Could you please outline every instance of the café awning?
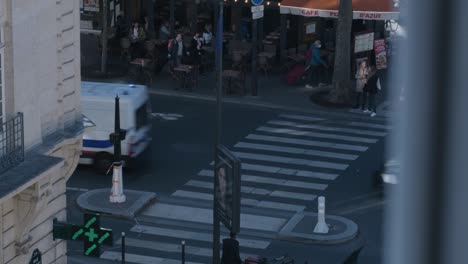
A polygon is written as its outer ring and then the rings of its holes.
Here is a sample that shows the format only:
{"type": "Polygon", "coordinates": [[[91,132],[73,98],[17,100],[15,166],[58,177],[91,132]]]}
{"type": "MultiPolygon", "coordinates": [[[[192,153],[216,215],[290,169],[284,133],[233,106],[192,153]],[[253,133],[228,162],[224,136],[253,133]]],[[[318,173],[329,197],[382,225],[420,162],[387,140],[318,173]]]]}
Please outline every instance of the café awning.
{"type": "MultiPolygon", "coordinates": [[[[311,17],[319,17],[338,18],[339,0],[283,0],[281,3],[280,10],[281,14],[290,14],[311,17]]],[[[352,0],[353,12],[353,19],[378,20],[396,20],[399,16],[399,12],[397,8],[395,8],[392,0],[352,0]]]]}

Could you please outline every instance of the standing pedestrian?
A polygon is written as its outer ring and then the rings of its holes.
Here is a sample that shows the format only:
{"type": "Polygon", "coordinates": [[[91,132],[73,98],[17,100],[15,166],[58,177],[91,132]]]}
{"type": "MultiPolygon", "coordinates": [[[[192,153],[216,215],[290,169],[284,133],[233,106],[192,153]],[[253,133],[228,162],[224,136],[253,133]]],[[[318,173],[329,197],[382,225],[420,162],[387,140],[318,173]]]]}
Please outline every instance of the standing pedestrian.
{"type": "Polygon", "coordinates": [[[308,63],[308,68],[307,66],[309,72],[308,79],[309,83],[305,87],[310,89],[318,87],[321,80],[322,67],[324,67],[328,68],[327,62],[321,58],[320,47],[321,49],[321,42],[320,40],[316,40],[311,46],[311,57],[308,63]]]}
{"type": "Polygon", "coordinates": [[[379,72],[374,68],[373,67],[369,74],[370,77],[368,78],[367,83],[364,88],[364,92],[368,95],[368,108],[367,108],[371,113],[371,117],[377,116],[376,115],[376,110],[375,97],[378,92],[379,92],[380,88],[380,83],[379,72]]]}
{"type": "Polygon", "coordinates": [[[364,86],[366,85],[369,73],[369,69],[367,65],[367,62],[368,61],[364,60],[360,62],[359,67],[356,72],[355,79],[356,77],[356,103],[354,107],[354,108],[358,108],[361,106],[362,111],[363,111],[367,113],[369,112],[366,108],[365,110],[366,98],[364,92],[364,86]],[[362,102],[361,104],[361,100],[362,98],[362,102]]]}
{"type": "MultiPolygon", "coordinates": [[[[201,33],[197,32],[194,36],[192,40],[191,49],[192,47],[192,55],[193,65],[199,66],[200,68],[201,64],[201,58],[203,51],[203,45],[204,41],[201,33]]],[[[202,69],[200,69],[200,72],[202,72],[202,69]]]]}
{"type": "Polygon", "coordinates": [[[161,26],[159,30],[159,39],[164,40],[162,41],[167,41],[169,39],[170,35],[170,30],[169,28],[170,26],[168,21],[164,21],[161,26]]]}
{"type": "Polygon", "coordinates": [[[175,39],[170,40],[168,46],[169,59],[171,60],[171,70],[181,64],[182,60],[183,57],[186,52],[184,44],[182,38],[182,34],[177,34],[175,39]]]}
{"type": "Polygon", "coordinates": [[[230,238],[224,239],[223,238],[223,242],[221,264],[242,264],[242,259],[240,258],[239,243],[236,239],[236,233],[232,232],[230,234],[230,238]]]}

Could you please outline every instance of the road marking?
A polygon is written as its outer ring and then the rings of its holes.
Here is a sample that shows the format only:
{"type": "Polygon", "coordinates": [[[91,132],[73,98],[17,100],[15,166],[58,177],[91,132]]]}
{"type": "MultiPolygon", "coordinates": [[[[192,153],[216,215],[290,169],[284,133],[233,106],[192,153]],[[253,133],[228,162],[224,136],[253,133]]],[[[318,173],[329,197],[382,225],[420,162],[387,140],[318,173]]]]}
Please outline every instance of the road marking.
{"type": "Polygon", "coordinates": [[[266,136],[254,134],[249,134],[246,138],[248,139],[266,141],[286,143],[300,145],[314,146],[317,147],[331,148],[343,150],[347,150],[365,152],[368,148],[368,147],[352,145],[332,143],[328,142],[306,140],[291,138],[284,137],[266,136]]]}
{"type": "MultiPolygon", "coordinates": [[[[165,259],[161,258],[141,255],[126,253],[125,254],[125,261],[132,263],[145,264],[179,264],[182,262],[179,260],[165,259]]],[[[106,259],[116,261],[121,261],[121,252],[119,252],[105,251],[101,256],[102,259],[106,259]]],[[[204,263],[192,262],[187,261],[186,264],[202,264],[204,263]]]]}
{"type": "MultiPolygon", "coordinates": [[[[174,253],[181,253],[181,244],[175,244],[143,240],[131,238],[126,238],[125,245],[138,248],[143,248],[147,249],[167,252],[174,253]]],[[[185,244],[185,254],[190,255],[206,257],[212,257],[213,248],[207,248],[192,246],[185,244]]],[[[252,254],[246,254],[241,252],[240,255],[243,260],[252,254]]],[[[116,244],[120,245],[121,243],[119,239],[116,244]]],[[[244,247],[244,246],[241,242],[239,246],[244,247]]]]}
{"type": "Polygon", "coordinates": [[[313,150],[309,150],[301,148],[287,147],[271,145],[260,144],[256,144],[243,142],[239,142],[233,147],[261,150],[289,153],[306,155],[323,157],[339,159],[350,160],[355,160],[360,156],[356,155],[345,154],[330,152],[313,150]]]}
{"type": "Polygon", "coordinates": [[[336,174],[335,174],[316,172],[302,170],[298,170],[278,167],[262,165],[251,164],[247,163],[242,163],[242,168],[243,170],[247,170],[272,173],[279,174],[289,175],[302,177],[313,178],[328,180],[334,180],[340,175],[336,174]]]}
{"type": "Polygon", "coordinates": [[[324,126],[320,125],[302,124],[301,123],[285,121],[274,120],[272,121],[268,121],[267,124],[272,124],[277,125],[294,127],[301,128],[305,128],[325,131],[340,132],[357,134],[361,135],[365,135],[382,137],[387,135],[387,133],[383,132],[371,131],[355,129],[348,128],[334,127],[324,126]]]}
{"type": "Polygon", "coordinates": [[[273,209],[288,210],[299,212],[300,212],[304,211],[306,207],[304,206],[292,205],[284,204],[280,204],[268,201],[262,201],[257,205],[260,207],[273,209]]]}
{"type": "MultiPolygon", "coordinates": [[[[279,197],[293,199],[312,201],[316,198],[316,195],[307,194],[294,192],[278,191],[280,190],[270,191],[265,190],[269,193],[263,195],[275,197],[279,197]]],[[[181,190],[177,190],[171,195],[173,196],[189,198],[205,200],[209,200],[212,201],[213,195],[209,193],[196,192],[190,191],[181,190]]],[[[246,205],[252,205],[258,203],[258,201],[249,199],[247,202],[245,198],[241,198],[241,204],[246,205]]]]}
{"type": "MultiPolygon", "coordinates": [[[[143,233],[153,235],[168,237],[206,242],[212,242],[212,233],[203,233],[199,232],[187,231],[176,229],[172,229],[164,228],[142,225],[137,225],[132,227],[130,231],[137,233],[143,233]]],[[[237,239],[243,247],[259,249],[266,249],[270,245],[269,241],[258,240],[254,239],[245,239],[240,236],[237,239]]]]}
{"type": "MultiPolygon", "coordinates": [[[[212,209],[208,209],[175,205],[173,205],[158,203],[147,208],[143,213],[143,215],[168,219],[181,220],[209,224],[211,225],[213,222],[212,209]]],[[[285,223],[286,219],[271,217],[241,213],[240,217],[241,219],[241,228],[245,228],[259,230],[276,232],[280,230],[285,223]]]]}
{"type": "Polygon", "coordinates": [[[374,128],[378,129],[391,130],[392,128],[392,126],[388,125],[383,125],[375,124],[360,122],[352,122],[348,124],[354,126],[359,126],[369,128],[374,128]]]}
{"type": "MultiPolygon", "coordinates": [[[[270,194],[272,191],[265,189],[252,187],[246,186],[241,186],[241,192],[244,193],[249,194],[266,195],[270,194]]],[[[211,182],[200,181],[194,180],[190,180],[184,185],[189,186],[196,187],[211,190],[213,189],[213,183],[211,182]]]]}
{"type": "Polygon", "coordinates": [[[264,127],[260,127],[255,130],[259,131],[273,133],[285,134],[290,135],[301,136],[316,137],[332,139],[348,141],[364,143],[375,143],[379,140],[378,139],[374,139],[358,137],[346,136],[334,134],[316,133],[318,132],[303,131],[291,129],[281,128],[264,127]]]}
{"type": "Polygon", "coordinates": [[[285,198],[294,199],[304,200],[307,201],[311,201],[315,200],[317,196],[316,195],[306,194],[294,192],[278,191],[274,191],[274,192],[269,195],[272,196],[285,198]]]}
{"type": "Polygon", "coordinates": [[[71,187],[67,187],[66,190],[69,191],[85,192],[87,192],[90,190],[88,189],[83,188],[71,187]]]}
{"type": "MultiPolygon", "coordinates": [[[[306,189],[319,190],[323,191],[327,188],[328,184],[321,184],[298,181],[280,179],[257,176],[242,174],[241,179],[242,181],[253,182],[257,183],[284,186],[302,188],[306,189]]],[[[213,170],[203,170],[198,173],[199,176],[213,177],[213,170]]]]}
{"type": "Polygon", "coordinates": [[[273,162],[300,165],[314,167],[325,168],[339,170],[346,170],[350,166],[346,164],[327,162],[317,161],[311,160],[292,158],[280,156],[267,155],[250,153],[240,152],[233,152],[233,154],[242,159],[249,159],[256,160],[273,162]]]}
{"type": "Polygon", "coordinates": [[[283,118],[294,119],[308,121],[323,121],[327,119],[313,117],[307,116],[291,115],[285,114],[281,114],[280,117],[283,118]]]}

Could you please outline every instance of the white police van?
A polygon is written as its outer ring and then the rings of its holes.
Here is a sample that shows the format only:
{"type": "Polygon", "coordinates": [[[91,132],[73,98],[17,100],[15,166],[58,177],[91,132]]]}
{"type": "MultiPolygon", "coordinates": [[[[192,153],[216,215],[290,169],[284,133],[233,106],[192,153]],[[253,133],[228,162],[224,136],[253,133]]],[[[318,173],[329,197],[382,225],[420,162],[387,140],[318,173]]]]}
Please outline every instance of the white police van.
{"type": "Polygon", "coordinates": [[[150,109],[148,89],[144,86],[114,83],[88,82],[81,82],[81,102],[83,115],[95,124],[92,130],[86,131],[83,137],[83,145],[80,160],[80,164],[87,164],[92,165],[100,172],[106,172],[112,164],[113,160],[114,147],[110,140],[109,135],[114,132],[115,106],[115,96],[120,97],[120,128],[126,130],[126,138],[121,142],[122,150],[122,157],[125,162],[137,157],[150,145],[151,141],[150,133],[151,127],[148,113],[150,109]]]}

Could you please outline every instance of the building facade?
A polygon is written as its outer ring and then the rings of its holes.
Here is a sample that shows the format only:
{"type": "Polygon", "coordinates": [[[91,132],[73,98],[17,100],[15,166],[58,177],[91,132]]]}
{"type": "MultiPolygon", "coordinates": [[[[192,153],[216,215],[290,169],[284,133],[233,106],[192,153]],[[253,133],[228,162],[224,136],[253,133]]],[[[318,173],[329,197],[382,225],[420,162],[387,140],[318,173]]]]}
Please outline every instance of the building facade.
{"type": "Polygon", "coordinates": [[[79,1],[71,0],[45,0],[40,2],[33,0],[0,0],[0,190],[0,263],[10,264],[29,263],[34,250],[38,249],[42,255],[42,263],[66,263],[66,242],[53,239],[52,232],[53,220],[66,221],[66,182],[76,167],[79,157],[82,138],[82,118],[80,106],[80,64],[79,1]]]}

